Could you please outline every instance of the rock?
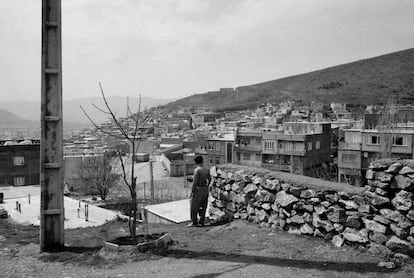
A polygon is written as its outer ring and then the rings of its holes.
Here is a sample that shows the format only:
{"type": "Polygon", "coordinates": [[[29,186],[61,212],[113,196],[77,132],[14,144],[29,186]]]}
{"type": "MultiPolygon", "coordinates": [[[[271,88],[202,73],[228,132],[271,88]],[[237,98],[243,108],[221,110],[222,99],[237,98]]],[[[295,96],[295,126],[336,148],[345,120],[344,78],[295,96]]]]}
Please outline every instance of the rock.
{"type": "Polygon", "coordinates": [[[322,201],[324,202],[319,203],[326,208],[327,208],[331,205],[330,202],[326,201],[322,201]]]}
{"type": "Polygon", "coordinates": [[[269,214],[264,210],[260,209],[255,209],[255,214],[258,220],[258,221],[263,222],[267,222],[269,218],[269,214]]]}
{"type": "Polygon", "coordinates": [[[348,227],[359,229],[361,226],[361,222],[360,217],[356,216],[348,216],[346,221],[345,226],[348,227]]]}
{"type": "Polygon", "coordinates": [[[397,236],[391,236],[391,238],[387,241],[386,246],[387,247],[392,251],[394,252],[401,253],[409,255],[413,255],[414,253],[414,246],[408,242],[404,240],[399,239],[397,236]]]}
{"type": "Polygon", "coordinates": [[[371,247],[367,250],[373,254],[379,255],[379,256],[383,257],[387,257],[392,255],[393,254],[391,250],[385,246],[380,244],[372,243],[368,246],[371,247]]]}
{"type": "Polygon", "coordinates": [[[412,169],[412,168],[408,166],[404,166],[399,172],[400,175],[414,174],[414,169],[412,169]]]}
{"type": "Polygon", "coordinates": [[[298,200],[296,197],[290,194],[288,194],[284,191],[281,191],[276,194],[276,198],[275,202],[284,208],[290,207],[294,206],[292,205],[298,201],[298,200]]]}
{"type": "Polygon", "coordinates": [[[287,219],[287,223],[302,224],[306,223],[305,222],[302,216],[298,215],[295,215],[287,219]]]}
{"type": "Polygon", "coordinates": [[[342,247],[344,243],[344,239],[342,235],[335,235],[332,240],[333,245],[339,248],[341,248],[342,247]]]}
{"type": "Polygon", "coordinates": [[[315,198],[310,198],[309,200],[312,205],[316,205],[320,203],[321,203],[321,202],[320,198],[314,197],[315,198]]]}
{"type": "Polygon", "coordinates": [[[270,210],[271,209],[271,205],[268,203],[264,203],[260,206],[265,210],[270,210]]]}
{"type": "Polygon", "coordinates": [[[398,210],[403,211],[407,211],[411,209],[412,205],[412,198],[413,194],[410,192],[406,192],[408,191],[401,190],[401,191],[397,193],[395,197],[393,198],[391,202],[394,207],[398,210]]]}
{"type": "Polygon", "coordinates": [[[392,179],[393,175],[388,173],[382,172],[377,172],[376,175],[375,179],[381,182],[386,183],[390,183],[392,179]]]}
{"type": "Polygon", "coordinates": [[[232,187],[231,184],[227,183],[224,188],[226,191],[230,191],[232,187]]]}
{"type": "Polygon", "coordinates": [[[390,199],[386,197],[381,196],[369,191],[365,191],[364,194],[368,199],[371,204],[375,206],[381,206],[386,205],[390,203],[390,199]]]}
{"type": "Polygon", "coordinates": [[[369,185],[374,189],[370,191],[375,191],[375,188],[379,188],[386,189],[389,187],[389,183],[379,182],[381,181],[375,180],[370,180],[368,181],[368,185],[369,185]]]}
{"type": "Polygon", "coordinates": [[[315,208],[313,206],[309,204],[305,204],[303,207],[304,210],[308,212],[313,212],[313,208],[315,208]]]}
{"type": "Polygon", "coordinates": [[[235,192],[238,192],[240,188],[240,185],[237,183],[233,183],[231,187],[231,190],[235,192]]]}
{"type": "Polygon", "coordinates": [[[342,233],[342,234],[345,239],[346,240],[350,242],[364,243],[368,242],[368,238],[367,238],[359,233],[357,230],[350,228],[346,228],[342,233]]]}
{"type": "Polygon", "coordinates": [[[395,262],[391,261],[386,261],[388,262],[379,262],[377,265],[378,267],[390,269],[395,269],[397,266],[395,262]]]}
{"type": "Polygon", "coordinates": [[[246,208],[248,216],[249,215],[254,215],[255,214],[255,210],[249,203],[246,208]]]}
{"type": "Polygon", "coordinates": [[[294,196],[299,198],[301,194],[302,190],[300,187],[292,186],[290,186],[289,191],[289,193],[293,194],[294,196]]]}
{"type": "Polygon", "coordinates": [[[369,237],[371,241],[372,241],[378,244],[386,244],[384,243],[388,240],[387,236],[386,236],[382,233],[376,232],[372,232],[369,237]]]}
{"type": "Polygon", "coordinates": [[[271,192],[275,192],[280,190],[280,185],[279,180],[275,179],[269,180],[270,179],[266,179],[265,183],[261,186],[265,189],[271,192]]]}
{"type": "Polygon", "coordinates": [[[414,210],[412,209],[408,211],[406,215],[409,219],[414,221],[414,210]]]}
{"type": "Polygon", "coordinates": [[[358,212],[370,214],[369,213],[373,212],[372,211],[372,207],[370,205],[366,205],[362,204],[358,207],[358,212]]]}
{"type": "Polygon", "coordinates": [[[370,169],[366,171],[366,179],[369,180],[373,180],[375,177],[375,172],[371,169],[370,169]]]}
{"type": "Polygon", "coordinates": [[[350,200],[352,197],[353,196],[349,193],[344,191],[339,191],[338,194],[339,198],[343,200],[350,200]]]}
{"type": "Polygon", "coordinates": [[[303,190],[300,195],[300,198],[307,199],[313,198],[316,197],[316,191],[315,191],[311,189],[306,189],[308,190],[303,190]]]}
{"type": "Polygon", "coordinates": [[[401,260],[408,260],[410,257],[408,255],[400,253],[395,253],[394,256],[394,258],[401,260]]]}
{"type": "Polygon", "coordinates": [[[404,218],[404,216],[398,211],[393,210],[384,208],[385,209],[380,209],[380,214],[384,216],[386,218],[392,221],[397,222],[402,221],[404,218]]]}
{"type": "Polygon", "coordinates": [[[312,223],[312,215],[310,213],[306,212],[302,215],[302,216],[305,222],[308,223],[312,223]]]}
{"type": "Polygon", "coordinates": [[[375,221],[367,219],[362,219],[364,223],[366,228],[371,231],[376,232],[382,233],[385,234],[387,229],[386,226],[383,225],[375,221]]]}
{"type": "Polygon", "coordinates": [[[314,236],[317,237],[315,236],[320,237],[324,237],[325,235],[325,234],[321,229],[317,228],[316,228],[314,232],[314,236]]]}
{"type": "Polygon", "coordinates": [[[373,220],[380,223],[385,225],[389,225],[391,222],[390,220],[381,215],[375,215],[375,216],[373,220]]]}
{"type": "Polygon", "coordinates": [[[346,219],[346,217],[345,210],[339,207],[333,206],[331,207],[329,207],[327,211],[327,217],[330,221],[338,223],[345,223],[346,219]]]}
{"type": "Polygon", "coordinates": [[[414,227],[411,227],[410,230],[410,232],[409,232],[411,236],[414,236],[414,227]]]}
{"type": "Polygon", "coordinates": [[[338,194],[336,193],[332,193],[334,194],[326,194],[325,196],[326,200],[330,202],[331,204],[334,203],[338,202],[339,198],[338,194]]]}
{"type": "Polygon", "coordinates": [[[400,163],[396,162],[392,164],[388,167],[388,169],[384,171],[387,173],[394,174],[398,172],[402,169],[403,165],[400,163]]]}
{"type": "Polygon", "coordinates": [[[312,223],[315,228],[322,228],[326,231],[329,232],[334,230],[334,226],[333,225],[330,221],[326,220],[321,220],[318,215],[314,213],[312,223]]]}
{"type": "Polygon", "coordinates": [[[314,230],[312,226],[306,223],[302,225],[301,224],[300,230],[301,234],[309,235],[313,235],[314,234],[314,230]]]}
{"type": "Polygon", "coordinates": [[[344,209],[350,210],[352,209],[357,210],[359,206],[353,201],[351,200],[340,200],[337,202],[341,204],[346,208],[344,209]]]}
{"type": "Polygon", "coordinates": [[[406,229],[413,226],[414,224],[412,221],[407,218],[403,216],[402,215],[402,219],[397,223],[398,227],[403,228],[401,229],[406,229]]]}
{"type": "Polygon", "coordinates": [[[342,224],[336,223],[333,224],[333,225],[336,232],[341,233],[344,229],[345,228],[342,224]]]}
{"type": "Polygon", "coordinates": [[[412,244],[414,244],[414,237],[412,236],[408,236],[407,238],[407,242],[408,241],[412,244]]]}
{"type": "Polygon", "coordinates": [[[226,203],[226,210],[230,210],[229,211],[234,213],[235,211],[236,213],[236,208],[233,202],[230,202],[226,203]]]}
{"type": "Polygon", "coordinates": [[[264,202],[273,203],[275,200],[276,196],[275,194],[263,189],[259,189],[256,193],[255,195],[255,199],[260,202],[264,202]]]}
{"type": "Polygon", "coordinates": [[[289,226],[288,232],[289,234],[293,234],[300,235],[301,233],[300,228],[293,226],[289,226]]]}
{"type": "Polygon", "coordinates": [[[374,162],[370,164],[369,168],[377,171],[380,171],[388,169],[389,168],[385,165],[379,162],[374,162]]]}
{"type": "Polygon", "coordinates": [[[412,187],[413,183],[413,180],[410,178],[406,176],[401,175],[397,175],[393,177],[395,178],[394,179],[390,185],[391,188],[407,189],[407,190],[412,187]]]}
{"type": "Polygon", "coordinates": [[[252,183],[258,187],[263,184],[264,184],[264,179],[261,177],[256,176],[252,179],[252,183]]]}
{"type": "Polygon", "coordinates": [[[247,194],[252,195],[256,194],[257,190],[258,192],[258,187],[255,185],[251,183],[247,185],[244,189],[244,193],[247,194]]]}
{"type": "Polygon", "coordinates": [[[388,196],[388,192],[385,190],[381,188],[377,187],[376,189],[375,187],[375,193],[382,196],[388,196]]]}
{"type": "Polygon", "coordinates": [[[390,226],[390,228],[395,235],[402,239],[405,239],[408,235],[408,234],[407,230],[401,228],[396,225],[397,224],[392,223],[390,226]]]}

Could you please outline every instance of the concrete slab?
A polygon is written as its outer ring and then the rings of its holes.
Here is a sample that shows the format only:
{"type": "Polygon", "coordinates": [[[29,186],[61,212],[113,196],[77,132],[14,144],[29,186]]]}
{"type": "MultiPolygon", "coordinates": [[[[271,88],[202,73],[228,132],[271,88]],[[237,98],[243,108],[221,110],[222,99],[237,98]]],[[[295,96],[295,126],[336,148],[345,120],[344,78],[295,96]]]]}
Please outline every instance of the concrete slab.
{"type": "MultiPolygon", "coordinates": [[[[190,199],[181,200],[153,205],[148,205],[145,209],[147,213],[149,223],[177,223],[175,224],[183,223],[191,221],[190,214],[190,199]]],[[[208,205],[207,212],[208,212],[209,207],[208,205]]]]}
{"type": "MultiPolygon", "coordinates": [[[[98,226],[103,224],[108,221],[116,219],[119,213],[92,205],[89,205],[89,214],[88,221],[85,221],[85,203],[81,202],[80,210],[78,219],[78,213],[79,201],[64,196],[65,218],[65,224],[64,222],[65,229],[70,229],[83,227],[98,226]]],[[[30,225],[30,224],[38,226],[40,225],[40,195],[31,195],[31,200],[29,205],[28,196],[15,198],[7,199],[0,206],[7,210],[11,219],[18,223],[25,225],[30,225]],[[21,213],[16,210],[16,201],[21,204],[21,213]]]]}

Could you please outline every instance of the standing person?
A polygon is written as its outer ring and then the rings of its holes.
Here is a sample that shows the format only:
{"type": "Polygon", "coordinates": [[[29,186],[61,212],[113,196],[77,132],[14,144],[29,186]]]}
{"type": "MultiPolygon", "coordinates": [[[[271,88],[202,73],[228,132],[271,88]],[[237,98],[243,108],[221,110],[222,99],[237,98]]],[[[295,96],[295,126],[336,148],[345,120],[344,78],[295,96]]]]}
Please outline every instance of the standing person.
{"type": "Polygon", "coordinates": [[[200,156],[196,156],[194,160],[196,165],[194,172],[194,178],[190,200],[190,210],[192,223],[188,226],[204,226],[205,222],[205,217],[207,206],[209,191],[209,186],[211,179],[210,173],[208,169],[203,166],[203,158],[200,156]],[[198,221],[198,215],[199,214],[200,218],[198,221]]]}

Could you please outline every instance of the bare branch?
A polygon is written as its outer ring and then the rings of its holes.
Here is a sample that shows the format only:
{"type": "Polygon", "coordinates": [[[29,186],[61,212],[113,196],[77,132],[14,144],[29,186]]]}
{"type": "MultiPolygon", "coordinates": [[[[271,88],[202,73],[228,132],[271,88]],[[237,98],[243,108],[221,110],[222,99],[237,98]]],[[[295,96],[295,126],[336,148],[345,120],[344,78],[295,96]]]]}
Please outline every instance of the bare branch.
{"type": "Polygon", "coordinates": [[[123,178],[125,183],[129,188],[130,186],[130,185],[126,177],[127,177],[127,175],[125,167],[122,156],[121,152],[118,149],[119,160],[120,160],[123,173],[123,178]]]}
{"type": "Polygon", "coordinates": [[[119,139],[125,139],[124,137],[115,135],[115,134],[105,131],[104,129],[97,125],[95,121],[91,118],[82,106],[80,104],[80,107],[84,114],[93,125],[96,129],[112,137],[119,139]]]}
{"type": "Polygon", "coordinates": [[[93,103],[90,104],[93,106],[99,111],[105,114],[110,115],[110,113],[104,110],[93,103]]]}
{"type": "Polygon", "coordinates": [[[139,96],[139,100],[138,111],[136,120],[135,124],[134,135],[133,137],[135,141],[136,137],[136,136],[139,125],[139,121],[141,109],[141,93],[139,96]]]}
{"type": "Polygon", "coordinates": [[[124,129],[116,118],[116,117],[109,105],[106,98],[102,87],[101,82],[99,82],[99,85],[101,93],[102,96],[106,107],[116,125],[121,132],[125,137],[127,140],[131,141],[131,139],[128,134],[124,129]]]}

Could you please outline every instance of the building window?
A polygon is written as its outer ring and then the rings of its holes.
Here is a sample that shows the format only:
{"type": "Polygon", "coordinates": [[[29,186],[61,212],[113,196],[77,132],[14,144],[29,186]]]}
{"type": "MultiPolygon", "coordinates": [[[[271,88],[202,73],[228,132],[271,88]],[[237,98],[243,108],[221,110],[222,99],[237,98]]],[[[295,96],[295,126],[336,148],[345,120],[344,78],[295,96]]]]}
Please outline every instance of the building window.
{"type": "Polygon", "coordinates": [[[213,143],[209,142],[208,143],[208,147],[207,145],[208,149],[209,150],[213,150],[214,146],[213,148],[213,143]]]}
{"type": "Polygon", "coordinates": [[[220,152],[220,142],[216,142],[215,146],[216,148],[216,152],[220,152]]]}
{"type": "Polygon", "coordinates": [[[316,149],[320,149],[320,141],[316,141],[315,146],[316,149]]]}
{"type": "Polygon", "coordinates": [[[355,154],[347,154],[343,153],[342,156],[342,162],[352,162],[356,161],[357,157],[357,155],[355,154]]]}
{"type": "Polygon", "coordinates": [[[308,142],[308,149],[309,151],[312,150],[312,142],[308,142]]]}
{"type": "Polygon", "coordinates": [[[220,160],[217,156],[215,159],[215,163],[218,164],[220,164],[220,160]]]}
{"type": "Polygon", "coordinates": [[[380,143],[380,137],[375,135],[370,137],[370,141],[369,144],[375,145],[379,145],[380,143]]]}
{"type": "Polygon", "coordinates": [[[256,154],[256,161],[261,161],[261,154],[256,154]]]}
{"type": "Polygon", "coordinates": [[[251,159],[251,154],[249,153],[243,153],[242,155],[242,159],[245,160],[250,161],[251,159]]]}
{"type": "Polygon", "coordinates": [[[25,156],[15,156],[17,157],[13,157],[13,166],[23,166],[25,164],[24,157],[25,156]]]}
{"type": "Polygon", "coordinates": [[[14,180],[14,185],[16,186],[20,186],[25,185],[25,177],[15,177],[14,180]]]}
{"type": "Polygon", "coordinates": [[[294,151],[304,151],[304,143],[300,142],[295,142],[294,145],[294,151]]]}
{"type": "Polygon", "coordinates": [[[274,149],[274,142],[269,141],[265,141],[264,143],[265,149],[274,149]]]}
{"type": "Polygon", "coordinates": [[[402,146],[406,145],[404,143],[404,137],[398,136],[396,137],[394,137],[393,140],[393,145],[396,146],[402,146]]]}

